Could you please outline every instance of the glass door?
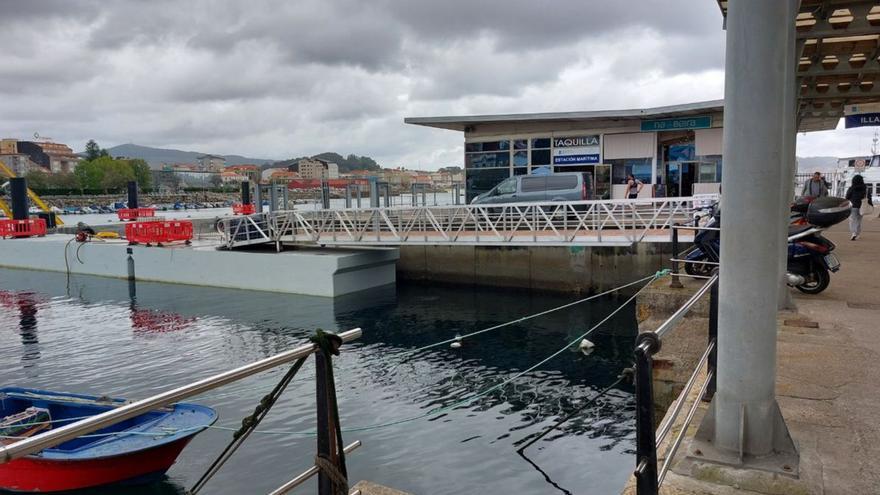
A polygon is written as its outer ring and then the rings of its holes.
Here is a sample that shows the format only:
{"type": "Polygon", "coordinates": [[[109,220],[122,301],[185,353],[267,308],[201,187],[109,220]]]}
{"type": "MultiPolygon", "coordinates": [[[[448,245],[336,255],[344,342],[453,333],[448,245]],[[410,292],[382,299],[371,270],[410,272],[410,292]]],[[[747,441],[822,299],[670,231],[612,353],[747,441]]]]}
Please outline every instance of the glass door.
{"type": "Polygon", "coordinates": [[[680,192],[681,177],[680,172],[679,162],[666,163],[665,179],[666,187],[666,193],[667,197],[677,197],[681,195],[680,192]]]}

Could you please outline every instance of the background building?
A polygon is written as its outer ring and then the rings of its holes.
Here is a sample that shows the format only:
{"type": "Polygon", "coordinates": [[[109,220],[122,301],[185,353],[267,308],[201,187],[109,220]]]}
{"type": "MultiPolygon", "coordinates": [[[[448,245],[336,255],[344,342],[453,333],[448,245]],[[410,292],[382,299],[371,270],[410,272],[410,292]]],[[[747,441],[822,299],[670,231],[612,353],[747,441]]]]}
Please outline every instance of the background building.
{"type": "Polygon", "coordinates": [[[73,172],[80,158],[75,154],[71,148],[64,144],[45,141],[22,141],[14,139],[2,139],[0,143],[0,159],[18,175],[22,176],[31,170],[42,170],[52,173],[73,172]]]}
{"type": "Polygon", "coordinates": [[[302,159],[297,162],[298,173],[302,179],[335,179],[339,178],[338,164],[319,159],[308,159],[302,159]]]}
{"type": "Polygon", "coordinates": [[[226,161],[225,157],[207,154],[197,157],[198,163],[202,171],[220,172],[226,167],[226,161]]]}
{"type": "Polygon", "coordinates": [[[553,172],[579,171],[591,173],[596,199],[625,197],[624,185],[627,174],[632,174],[645,184],[640,196],[689,196],[694,194],[719,192],[722,165],[722,142],[723,100],[716,100],[681,105],[644,109],[525,114],[407,118],[405,123],[461,131],[464,135],[464,158],[467,201],[492,188],[507,177],[528,174],[537,167],[549,167],[553,172]]]}

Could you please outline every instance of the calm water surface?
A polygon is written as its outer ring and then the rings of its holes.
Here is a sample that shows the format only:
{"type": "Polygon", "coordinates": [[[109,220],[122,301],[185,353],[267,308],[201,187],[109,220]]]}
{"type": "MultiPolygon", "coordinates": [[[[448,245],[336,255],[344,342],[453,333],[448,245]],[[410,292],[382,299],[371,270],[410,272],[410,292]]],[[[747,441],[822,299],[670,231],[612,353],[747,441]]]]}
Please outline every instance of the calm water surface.
{"type": "MultiPolygon", "coordinates": [[[[339,331],[361,326],[365,335],[334,360],[342,427],[357,428],[414,416],[481,391],[545,358],[607,315],[621,301],[606,298],[466,340],[460,350],[443,346],[422,353],[403,366],[393,366],[408,350],[569,302],[573,296],[464,287],[455,288],[405,284],[336,299],[138,282],[133,295],[126,281],[74,275],[68,283],[64,274],[0,269],[0,377],[4,384],[138,399],[300,345],[317,328],[339,331]]],[[[365,444],[347,458],[351,480],[367,479],[418,494],[525,493],[617,494],[634,466],[634,403],[630,388],[623,386],[526,451],[544,475],[515,453],[519,441],[538,432],[615,380],[621,369],[629,364],[635,332],[634,310],[626,308],[594,335],[597,350],[586,357],[575,348],[501,390],[439,417],[344,434],[345,444],[360,439],[365,444]]],[[[314,438],[303,435],[254,434],[202,493],[264,494],[309,467],[315,452],[314,438]]],[[[230,432],[211,428],[194,439],[162,482],[139,488],[93,490],[86,493],[183,494],[230,439],[230,432]]],[[[309,361],[259,429],[301,433],[314,429],[314,367],[309,361]]],[[[277,369],[199,396],[195,401],[214,407],[220,414],[218,425],[236,427],[285,371],[277,369]]],[[[315,493],[313,483],[295,493],[315,493]]]]}

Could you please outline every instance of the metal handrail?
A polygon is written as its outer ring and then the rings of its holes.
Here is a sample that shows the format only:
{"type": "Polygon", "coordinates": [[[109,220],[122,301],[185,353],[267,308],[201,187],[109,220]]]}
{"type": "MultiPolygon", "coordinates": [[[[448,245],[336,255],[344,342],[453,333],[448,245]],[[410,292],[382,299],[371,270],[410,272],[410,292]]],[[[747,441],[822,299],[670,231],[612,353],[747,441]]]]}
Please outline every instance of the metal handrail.
{"type": "Polygon", "coordinates": [[[656,495],[702,399],[710,398],[714,395],[717,370],[718,298],[718,270],[716,269],[708,281],[654,331],[638,334],[635,351],[636,409],[636,427],[637,437],[635,478],[638,495],[656,495]],[[655,432],[653,428],[654,422],[653,355],[658,352],[662,344],[662,337],[678,324],[708,290],[710,294],[709,309],[709,333],[708,344],[675,403],[671,407],[666,419],[655,432]],[[697,398],[689,409],[683,425],[668,451],[662,466],[658,473],[657,464],[658,455],[657,446],[666,439],[681,411],[688,395],[693,388],[703,366],[708,366],[707,377],[700,389],[697,398]]]}
{"type": "Polygon", "coordinates": [[[672,414],[667,416],[667,420],[657,429],[656,440],[658,444],[662,443],[668,433],[671,429],[675,419],[680,412],[684,404],[686,395],[690,390],[695,382],[701,368],[707,361],[711,353],[716,346],[714,341],[709,344],[695,367],[693,372],[686,383],[675,403],[672,414]]]}
{"type": "MultiPolygon", "coordinates": [[[[111,410],[16,442],[0,448],[0,464],[14,460],[109,426],[125,420],[199,394],[252,375],[307,356],[318,350],[316,344],[310,343],[246,365],[193,382],[188,384],[111,410]]],[[[363,334],[359,327],[339,334],[343,342],[349,342],[358,338],[363,334]]]]}
{"type": "MultiPolygon", "coordinates": [[[[282,495],[290,492],[290,491],[304,483],[314,476],[318,474],[319,470],[317,466],[313,465],[305,471],[271,492],[269,495],[282,495]]],[[[345,454],[349,454],[363,444],[358,440],[350,444],[342,449],[345,454]]]]}
{"type": "Polygon", "coordinates": [[[672,229],[689,230],[702,230],[719,231],[722,229],[719,227],[697,226],[677,224],[671,227],[672,229]]]}
{"type": "MultiPolygon", "coordinates": [[[[361,208],[326,209],[314,211],[280,210],[271,213],[267,228],[271,241],[325,244],[372,244],[376,245],[421,244],[507,244],[521,243],[551,245],[629,243],[642,241],[653,230],[664,230],[687,217],[694,198],[653,198],[644,200],[616,200],[429,206],[401,206],[361,208]],[[279,224],[293,227],[280,229],[279,224]]],[[[226,227],[226,242],[231,247],[236,246],[236,240],[226,227]]],[[[249,239],[239,244],[258,242],[249,239]]]]}
{"type": "Polygon", "coordinates": [[[718,280],[718,274],[715,274],[696,292],[672,315],[653,332],[661,339],[664,334],[677,325],[680,320],[685,316],[701,297],[706,294],[718,280]]]}

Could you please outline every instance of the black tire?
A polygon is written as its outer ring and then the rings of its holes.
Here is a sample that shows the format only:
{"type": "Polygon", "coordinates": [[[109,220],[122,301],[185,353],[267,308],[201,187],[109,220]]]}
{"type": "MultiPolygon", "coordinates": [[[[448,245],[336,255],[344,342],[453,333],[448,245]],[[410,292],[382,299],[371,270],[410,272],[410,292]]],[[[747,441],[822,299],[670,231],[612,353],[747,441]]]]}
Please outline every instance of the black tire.
{"type": "Polygon", "coordinates": [[[803,284],[796,286],[798,290],[806,294],[818,294],[824,291],[830,283],[830,275],[827,269],[823,267],[818,267],[812,272],[811,276],[812,280],[808,281],[803,284]]]}
{"type": "MultiPolygon", "coordinates": [[[[712,266],[707,264],[697,263],[684,263],[685,272],[689,275],[696,276],[707,276],[711,274],[712,266]]],[[[706,261],[706,259],[704,258],[698,261],[706,261]]]]}

